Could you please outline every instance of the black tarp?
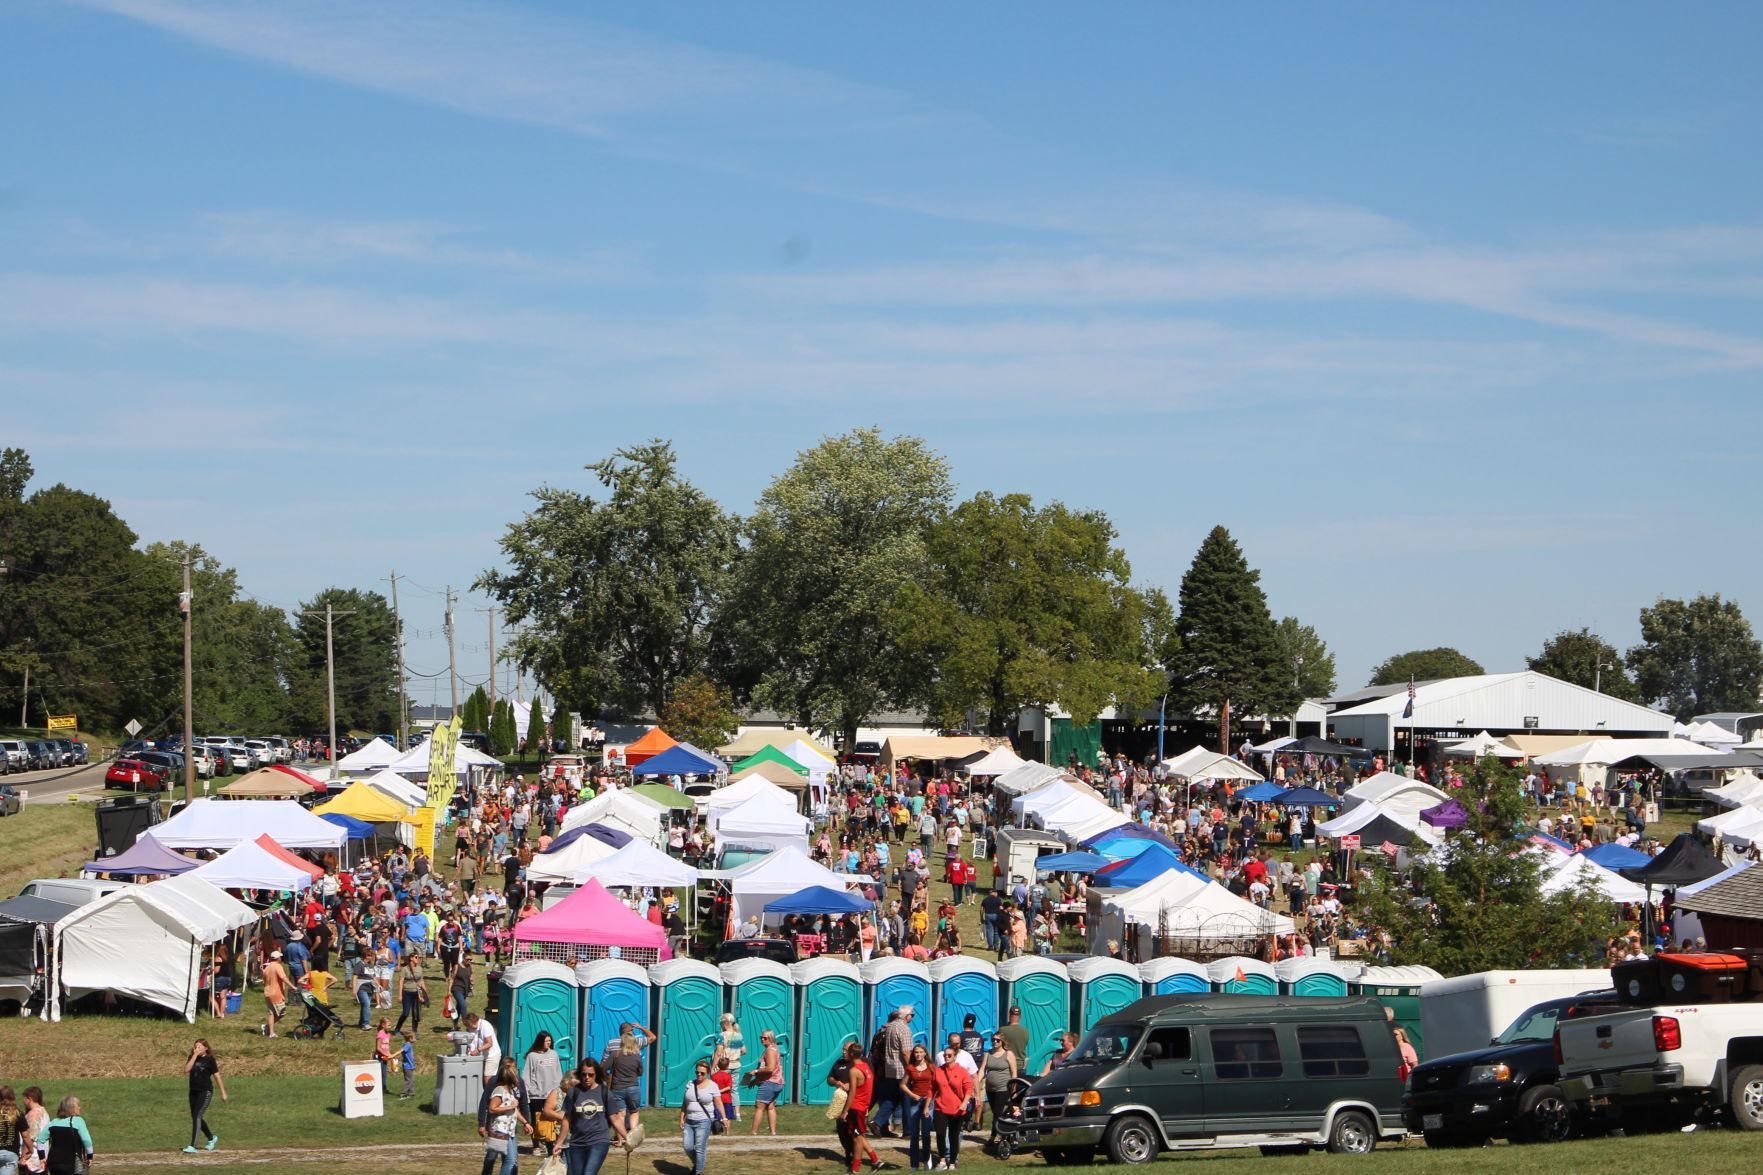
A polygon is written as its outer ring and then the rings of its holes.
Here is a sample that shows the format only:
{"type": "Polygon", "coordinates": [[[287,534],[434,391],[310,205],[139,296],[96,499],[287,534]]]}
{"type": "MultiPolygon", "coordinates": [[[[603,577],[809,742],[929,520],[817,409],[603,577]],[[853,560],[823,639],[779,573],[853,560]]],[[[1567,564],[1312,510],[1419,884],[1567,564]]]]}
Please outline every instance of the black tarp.
{"type": "Polygon", "coordinates": [[[38,932],[37,924],[29,922],[0,921],[0,988],[31,988],[35,970],[35,945],[38,932]]]}
{"type": "Polygon", "coordinates": [[[1619,869],[1620,875],[1632,881],[1652,887],[1669,888],[1690,884],[1715,876],[1726,868],[1703,843],[1690,833],[1679,834],[1659,855],[1645,865],[1619,869]]]}
{"type": "Polygon", "coordinates": [[[63,902],[36,896],[19,896],[0,903],[0,923],[17,922],[53,925],[80,907],[76,904],[63,902]]]}

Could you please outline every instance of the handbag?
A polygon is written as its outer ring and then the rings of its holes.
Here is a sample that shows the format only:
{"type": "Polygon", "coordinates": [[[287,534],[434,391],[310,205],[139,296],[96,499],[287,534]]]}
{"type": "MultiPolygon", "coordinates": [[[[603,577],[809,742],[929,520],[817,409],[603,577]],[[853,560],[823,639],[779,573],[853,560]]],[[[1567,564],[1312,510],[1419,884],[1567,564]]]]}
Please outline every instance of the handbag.
{"type": "Polygon", "coordinates": [[[559,1155],[552,1155],[544,1160],[537,1169],[536,1175],[566,1175],[567,1167],[565,1160],[559,1155]]]}

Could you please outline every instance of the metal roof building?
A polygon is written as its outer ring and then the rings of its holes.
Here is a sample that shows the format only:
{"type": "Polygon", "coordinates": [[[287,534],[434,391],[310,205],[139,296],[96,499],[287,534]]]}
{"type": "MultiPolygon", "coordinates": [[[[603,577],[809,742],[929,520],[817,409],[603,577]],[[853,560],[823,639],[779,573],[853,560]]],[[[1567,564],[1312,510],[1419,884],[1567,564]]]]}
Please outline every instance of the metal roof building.
{"type": "Polygon", "coordinates": [[[1338,699],[1329,720],[1337,740],[1360,743],[1370,749],[1407,753],[1411,735],[1420,758],[1424,757],[1430,743],[1467,739],[1484,730],[1492,734],[1583,734],[1587,737],[1670,736],[1672,716],[1529,670],[1416,682],[1412,716],[1403,715],[1409,701],[1407,683],[1358,691],[1338,699]]]}

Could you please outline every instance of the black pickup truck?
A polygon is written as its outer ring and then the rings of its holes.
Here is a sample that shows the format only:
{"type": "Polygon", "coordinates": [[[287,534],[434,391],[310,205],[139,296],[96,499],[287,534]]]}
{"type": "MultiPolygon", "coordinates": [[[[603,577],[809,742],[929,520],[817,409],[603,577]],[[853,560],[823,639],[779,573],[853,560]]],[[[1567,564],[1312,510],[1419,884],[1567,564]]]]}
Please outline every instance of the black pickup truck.
{"type": "Polygon", "coordinates": [[[1528,1009],[1485,1048],[1429,1060],[1410,1071],[1403,1099],[1403,1119],[1409,1131],[1423,1134],[1429,1147],[1476,1146],[1490,1138],[1507,1138],[1515,1142],[1557,1142],[1573,1136],[1582,1126],[1572,1115],[1561,1090],[1552,1034],[1558,1021],[1609,1011],[1617,1003],[1614,991],[1599,991],[1545,1001],[1528,1009]]]}

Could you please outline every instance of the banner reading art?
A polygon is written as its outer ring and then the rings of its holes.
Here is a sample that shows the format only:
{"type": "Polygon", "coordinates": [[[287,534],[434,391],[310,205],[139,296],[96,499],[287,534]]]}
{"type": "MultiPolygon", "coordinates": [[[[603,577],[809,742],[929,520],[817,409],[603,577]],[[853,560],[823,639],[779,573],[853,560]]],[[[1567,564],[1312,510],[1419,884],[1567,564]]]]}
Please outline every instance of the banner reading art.
{"type": "Polygon", "coordinates": [[[427,785],[428,805],[442,811],[450,801],[453,789],[452,764],[452,741],[454,737],[454,727],[450,724],[436,724],[431,733],[427,785]]]}

